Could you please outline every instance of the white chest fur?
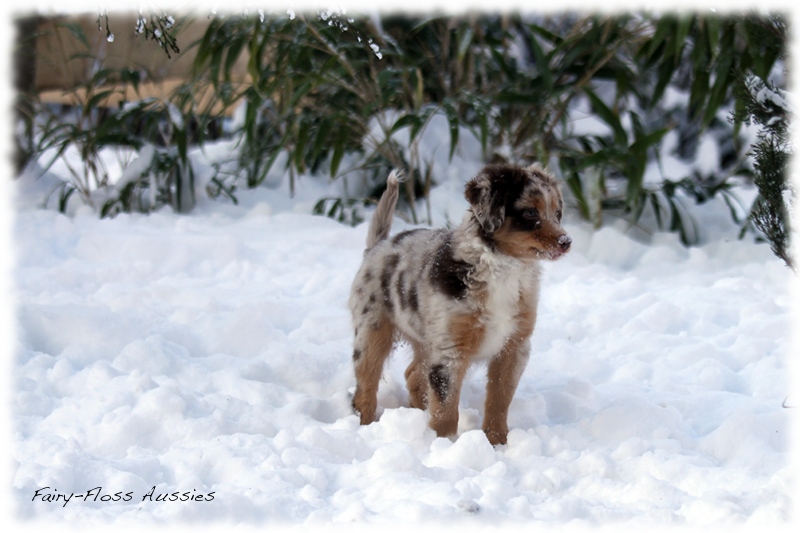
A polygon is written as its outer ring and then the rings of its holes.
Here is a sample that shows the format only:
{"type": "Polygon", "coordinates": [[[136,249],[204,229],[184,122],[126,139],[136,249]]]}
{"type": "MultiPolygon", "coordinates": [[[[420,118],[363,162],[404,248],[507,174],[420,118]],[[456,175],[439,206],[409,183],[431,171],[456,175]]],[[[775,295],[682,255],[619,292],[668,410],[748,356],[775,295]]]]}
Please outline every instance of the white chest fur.
{"type": "Polygon", "coordinates": [[[522,294],[535,290],[534,285],[538,280],[538,269],[534,266],[510,259],[505,261],[493,261],[487,265],[487,295],[483,312],[482,320],[484,328],[484,338],[476,355],[480,359],[488,359],[497,355],[510,337],[518,328],[518,317],[520,313],[522,294]]]}

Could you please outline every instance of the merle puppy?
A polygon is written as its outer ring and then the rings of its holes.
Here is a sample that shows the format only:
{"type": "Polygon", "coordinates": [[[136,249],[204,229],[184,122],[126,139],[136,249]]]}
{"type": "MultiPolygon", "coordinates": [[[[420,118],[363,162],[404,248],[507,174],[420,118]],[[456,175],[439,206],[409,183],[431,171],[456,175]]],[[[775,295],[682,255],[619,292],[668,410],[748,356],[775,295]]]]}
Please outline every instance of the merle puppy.
{"type": "Polygon", "coordinates": [[[354,362],[357,386],[352,405],[360,415],[361,425],[373,422],[376,412],[378,387],[384,363],[396,341],[405,340],[412,345],[414,356],[405,373],[412,407],[430,410],[430,426],[440,436],[454,436],[457,430],[460,389],[469,364],[483,360],[489,364],[483,428],[492,445],[507,443],[507,411],[529,356],[531,335],[535,324],[540,280],[539,260],[556,260],[570,249],[571,239],[561,226],[563,203],[557,181],[537,164],[531,166],[489,165],[466,184],[465,195],[470,205],[460,226],[453,230],[413,229],[388,238],[398,194],[398,172],[392,172],[369,228],[364,261],[354,281],[349,302],[355,330],[354,362]]]}

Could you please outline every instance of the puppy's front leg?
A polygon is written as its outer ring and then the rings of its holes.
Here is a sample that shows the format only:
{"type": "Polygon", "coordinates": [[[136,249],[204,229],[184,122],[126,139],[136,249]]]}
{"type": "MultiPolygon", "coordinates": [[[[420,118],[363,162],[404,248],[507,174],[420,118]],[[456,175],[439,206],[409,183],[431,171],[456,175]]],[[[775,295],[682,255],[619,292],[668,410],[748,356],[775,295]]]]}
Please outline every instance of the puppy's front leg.
{"type": "Polygon", "coordinates": [[[428,370],[428,376],[431,392],[428,399],[430,416],[429,426],[436,431],[438,437],[448,437],[456,435],[459,416],[458,410],[461,386],[469,363],[462,357],[447,358],[441,363],[432,364],[428,370]]]}
{"type": "Polygon", "coordinates": [[[436,431],[439,438],[456,435],[458,423],[458,407],[462,383],[471,358],[476,354],[484,339],[485,328],[481,321],[480,311],[471,313],[457,314],[449,318],[446,328],[447,334],[441,337],[448,339],[447,348],[439,349],[434,348],[426,369],[429,385],[428,405],[430,414],[430,427],[436,431]]]}
{"type": "Polygon", "coordinates": [[[491,445],[505,444],[507,440],[508,428],[507,420],[509,407],[514,394],[529,357],[530,343],[528,338],[518,339],[509,339],[500,354],[491,361],[488,368],[487,393],[486,397],[483,429],[491,445]]]}

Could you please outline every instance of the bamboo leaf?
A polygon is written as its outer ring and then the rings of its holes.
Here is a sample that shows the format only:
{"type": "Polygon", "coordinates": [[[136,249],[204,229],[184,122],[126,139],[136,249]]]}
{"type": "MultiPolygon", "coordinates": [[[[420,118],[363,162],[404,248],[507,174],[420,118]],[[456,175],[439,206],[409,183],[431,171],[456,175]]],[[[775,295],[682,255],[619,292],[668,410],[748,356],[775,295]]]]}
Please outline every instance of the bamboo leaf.
{"type": "Polygon", "coordinates": [[[544,53],[535,36],[531,34],[528,37],[528,41],[533,58],[535,66],[542,80],[543,88],[548,91],[552,90],[554,86],[554,77],[549,65],[549,59],[544,53]]]}
{"type": "Polygon", "coordinates": [[[460,32],[458,46],[457,50],[458,56],[458,60],[462,61],[466,54],[472,42],[474,35],[474,29],[472,25],[467,25],[467,27],[464,31],[460,32]]]}
{"type": "Polygon", "coordinates": [[[418,116],[418,120],[412,123],[410,133],[410,140],[414,140],[417,136],[423,127],[427,122],[433,114],[436,108],[432,107],[428,107],[418,116]]]}
{"type": "Polygon", "coordinates": [[[318,125],[316,133],[316,137],[312,151],[312,160],[317,160],[322,153],[328,142],[331,129],[331,119],[323,118],[318,125]]]}
{"type": "Polygon", "coordinates": [[[554,45],[559,45],[563,43],[564,39],[560,36],[554,33],[539,25],[535,24],[529,24],[528,26],[534,33],[538,34],[554,45]]]}
{"type": "Polygon", "coordinates": [[[719,42],[719,34],[720,26],[718,16],[706,16],[701,18],[703,31],[706,33],[706,38],[712,50],[716,50],[719,42]]]}
{"type": "Polygon", "coordinates": [[[109,90],[106,90],[93,94],[86,104],[86,108],[93,109],[99,107],[101,102],[106,99],[115,92],[114,88],[109,90]]]}
{"type": "Polygon", "coordinates": [[[458,143],[459,137],[459,121],[455,109],[452,104],[445,107],[447,118],[449,123],[450,137],[450,145],[449,160],[451,162],[458,143]]]}
{"type": "Polygon", "coordinates": [[[642,198],[644,174],[647,162],[647,155],[645,149],[637,152],[631,152],[626,174],[627,180],[626,203],[629,209],[635,212],[638,208],[642,198]]]}
{"type": "Polygon", "coordinates": [[[224,68],[224,76],[226,81],[230,81],[231,77],[231,73],[245,45],[245,38],[240,36],[229,43],[226,53],[224,68]]]}
{"type": "Polygon", "coordinates": [[[597,115],[612,128],[614,133],[616,142],[620,145],[627,145],[628,141],[627,134],[622,126],[618,116],[592,91],[588,88],[583,91],[589,98],[592,108],[597,115]]]}
{"type": "Polygon", "coordinates": [[[673,51],[671,50],[665,54],[666,50],[662,45],[667,39],[667,37],[675,34],[676,21],[674,17],[665,15],[657,21],[654,35],[640,49],[637,55],[640,58],[646,58],[646,65],[650,66],[660,60],[665,60],[671,57],[673,51]]]}
{"type": "Polygon", "coordinates": [[[570,172],[566,181],[569,188],[578,203],[578,210],[584,220],[590,220],[590,214],[588,204],[585,198],[581,181],[577,172],[570,172]]]}
{"type": "Polygon", "coordinates": [[[90,44],[80,24],[76,23],[58,23],[58,26],[65,28],[78,40],[84,45],[87,49],[90,48],[90,44]]]}
{"type": "Polygon", "coordinates": [[[661,128],[661,129],[651,132],[640,137],[630,146],[630,152],[643,152],[658,143],[670,130],[670,128],[661,128]]]}
{"type": "Polygon", "coordinates": [[[716,71],[716,78],[710,93],[703,118],[703,126],[708,126],[715,117],[717,112],[723,104],[731,82],[731,67],[733,63],[732,50],[723,46],[718,61],[716,71]]]}
{"type": "Polygon", "coordinates": [[[683,49],[687,40],[688,35],[695,18],[694,16],[684,15],[678,19],[678,21],[675,35],[673,39],[673,43],[674,47],[672,56],[674,57],[675,62],[679,62],[681,59],[683,49]]]}
{"type": "Polygon", "coordinates": [[[69,199],[76,190],[72,185],[66,183],[62,185],[61,192],[59,196],[59,212],[65,213],[69,199]]]}
{"type": "Polygon", "coordinates": [[[296,137],[294,149],[294,162],[295,166],[299,171],[304,172],[305,164],[306,143],[308,139],[310,126],[308,121],[301,119],[296,137]]]}
{"type": "Polygon", "coordinates": [[[338,170],[344,155],[344,142],[341,135],[336,138],[332,157],[330,169],[330,174],[331,178],[335,178],[338,174],[338,170]]]}
{"type": "Polygon", "coordinates": [[[691,86],[689,104],[689,112],[691,117],[696,118],[702,108],[708,93],[709,74],[703,65],[699,65],[695,70],[695,78],[691,86]]]}
{"type": "Polygon", "coordinates": [[[419,117],[413,113],[409,113],[402,116],[395,122],[390,130],[390,135],[401,129],[409,126],[413,126],[419,123],[420,121],[419,117]]]}
{"type": "Polygon", "coordinates": [[[669,83],[676,68],[676,64],[671,61],[664,61],[659,65],[658,72],[658,80],[655,86],[650,104],[651,109],[660,102],[665,90],[669,83]]]}

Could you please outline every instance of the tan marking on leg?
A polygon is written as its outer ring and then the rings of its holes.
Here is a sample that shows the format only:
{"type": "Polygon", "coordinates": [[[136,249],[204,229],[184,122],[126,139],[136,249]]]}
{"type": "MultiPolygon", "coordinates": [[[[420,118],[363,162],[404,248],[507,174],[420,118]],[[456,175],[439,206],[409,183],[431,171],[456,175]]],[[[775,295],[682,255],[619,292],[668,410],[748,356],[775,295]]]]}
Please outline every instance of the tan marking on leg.
{"type": "Polygon", "coordinates": [[[455,435],[458,427],[458,407],[461,388],[464,376],[471,359],[477,354],[485,336],[485,326],[480,323],[481,314],[477,312],[467,315],[456,315],[451,318],[448,327],[452,343],[459,355],[458,359],[450,359],[447,364],[434,365],[426,370],[425,378],[428,382],[428,403],[430,415],[430,427],[435,430],[438,436],[443,437],[455,435]],[[437,379],[441,379],[443,374],[448,378],[444,384],[439,383],[439,389],[430,382],[433,370],[437,372],[437,379]]]}
{"type": "Polygon", "coordinates": [[[528,358],[529,343],[527,341],[533,331],[536,315],[535,307],[528,305],[526,299],[522,297],[520,304],[522,309],[516,318],[517,326],[515,333],[510,337],[499,355],[489,363],[488,370],[487,390],[484,415],[483,428],[491,445],[505,444],[507,440],[508,429],[507,418],[510,405],[528,358]]]}
{"type": "Polygon", "coordinates": [[[427,399],[429,388],[427,374],[425,370],[425,362],[427,359],[427,352],[422,345],[416,342],[411,342],[414,354],[413,360],[405,371],[405,376],[409,393],[410,406],[413,408],[424,409],[427,407],[427,399]]]}
{"type": "Polygon", "coordinates": [[[360,424],[365,425],[374,421],[377,404],[377,395],[379,383],[385,361],[391,351],[393,345],[394,327],[390,321],[384,319],[376,329],[362,328],[366,330],[362,334],[364,338],[363,342],[357,341],[357,348],[361,350],[361,355],[355,363],[355,372],[357,385],[355,394],[353,398],[353,407],[360,415],[360,424]]]}
{"type": "Polygon", "coordinates": [[[485,326],[480,321],[481,314],[478,312],[468,315],[457,315],[453,316],[449,323],[449,331],[451,338],[459,353],[468,359],[476,355],[484,339],[485,333],[485,326]]]}

